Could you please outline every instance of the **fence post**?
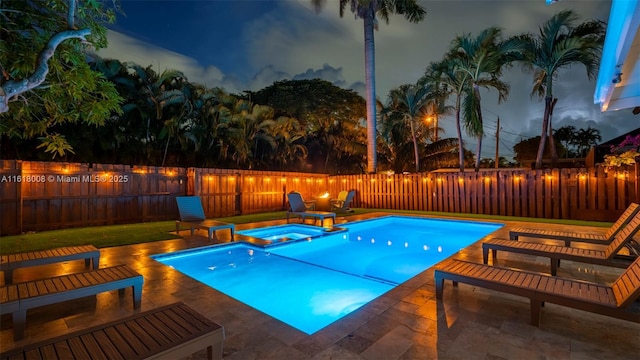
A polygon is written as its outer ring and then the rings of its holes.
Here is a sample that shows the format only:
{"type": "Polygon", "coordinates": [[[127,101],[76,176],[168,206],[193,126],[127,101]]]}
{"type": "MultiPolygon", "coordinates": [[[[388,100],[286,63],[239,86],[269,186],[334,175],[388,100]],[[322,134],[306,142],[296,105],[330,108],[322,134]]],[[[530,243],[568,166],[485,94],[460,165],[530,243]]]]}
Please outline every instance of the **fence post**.
{"type": "Polygon", "coordinates": [[[240,173],[236,173],[237,179],[236,184],[235,197],[236,207],[235,205],[236,211],[236,215],[241,215],[243,214],[242,203],[242,190],[244,186],[243,184],[244,180],[244,176],[240,173]]]}
{"type": "Polygon", "coordinates": [[[635,157],[635,167],[634,165],[635,171],[634,170],[635,175],[634,177],[635,185],[635,201],[636,203],[640,203],[640,156],[635,157]]]}

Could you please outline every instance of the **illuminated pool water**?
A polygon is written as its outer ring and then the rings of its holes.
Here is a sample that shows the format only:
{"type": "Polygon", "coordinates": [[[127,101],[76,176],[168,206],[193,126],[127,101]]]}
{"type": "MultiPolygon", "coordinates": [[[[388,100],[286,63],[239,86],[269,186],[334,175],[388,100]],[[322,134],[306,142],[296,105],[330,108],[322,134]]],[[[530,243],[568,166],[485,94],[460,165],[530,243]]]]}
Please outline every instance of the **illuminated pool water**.
{"type": "Polygon", "coordinates": [[[428,219],[397,216],[340,224],[349,231],[315,238],[260,247],[242,243],[235,243],[154,256],[156,260],[172,267],[197,280],[288,324],[308,334],[315,332],[355,310],[398,285],[502,226],[500,224],[428,219]]]}

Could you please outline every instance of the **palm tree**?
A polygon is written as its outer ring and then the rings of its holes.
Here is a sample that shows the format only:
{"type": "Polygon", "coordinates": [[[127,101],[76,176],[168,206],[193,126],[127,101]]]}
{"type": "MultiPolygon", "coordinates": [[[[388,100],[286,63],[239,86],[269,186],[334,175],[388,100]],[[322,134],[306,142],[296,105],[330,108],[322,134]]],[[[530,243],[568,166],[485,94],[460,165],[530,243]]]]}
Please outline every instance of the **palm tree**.
{"type": "Polygon", "coordinates": [[[458,145],[458,156],[460,173],[464,171],[465,164],[464,157],[464,144],[462,138],[460,115],[461,109],[461,102],[465,86],[468,76],[466,72],[457,71],[457,59],[449,57],[442,60],[440,62],[432,63],[428,66],[424,76],[419,82],[423,84],[431,84],[436,86],[441,90],[441,94],[444,98],[455,95],[454,106],[458,145]]]}
{"type": "MultiPolygon", "coordinates": [[[[376,146],[376,106],[375,83],[375,62],[374,29],[377,29],[378,17],[384,20],[388,23],[390,14],[397,14],[402,15],[411,22],[416,23],[422,21],[426,14],[426,10],[416,2],[418,0],[339,0],[340,16],[344,15],[345,8],[349,5],[352,12],[359,18],[363,19],[364,25],[365,63],[366,99],[367,107],[367,172],[374,173],[377,169],[376,146]]],[[[326,0],[311,0],[317,11],[323,7],[326,0]]]]}
{"type": "Polygon", "coordinates": [[[464,89],[465,96],[462,104],[464,123],[468,134],[477,138],[475,172],[479,171],[482,141],[484,134],[481,104],[480,88],[497,90],[499,102],[503,101],[509,93],[509,85],[500,80],[503,67],[519,55],[519,43],[515,41],[501,41],[502,30],[497,27],[491,27],[484,30],[474,38],[469,34],[457,37],[453,40],[450,52],[447,56],[455,63],[455,71],[466,74],[466,83],[464,89]]]}
{"type": "Polygon", "coordinates": [[[390,121],[398,121],[405,127],[410,128],[410,134],[413,145],[416,172],[420,172],[419,139],[419,135],[421,144],[424,139],[424,125],[421,121],[426,114],[427,108],[433,101],[433,94],[431,87],[425,86],[403,85],[398,88],[391,90],[389,96],[389,105],[386,112],[392,112],[386,118],[390,121]]]}
{"type": "Polygon", "coordinates": [[[575,143],[577,147],[578,156],[582,157],[586,156],[590,148],[598,144],[601,139],[600,131],[593,128],[589,127],[586,129],[579,129],[575,137],[575,143]]]}
{"type": "Polygon", "coordinates": [[[586,69],[588,79],[594,77],[598,67],[605,31],[605,26],[603,22],[594,20],[584,22],[576,26],[577,15],[570,10],[564,10],[555,15],[542,26],[537,38],[530,34],[522,35],[516,38],[524,48],[524,63],[534,68],[534,84],[531,95],[545,96],[545,108],[543,117],[541,139],[537,153],[535,167],[540,168],[548,134],[552,132],[550,120],[556,100],[553,94],[553,81],[560,69],[570,67],[575,64],[583,64],[586,69]]]}

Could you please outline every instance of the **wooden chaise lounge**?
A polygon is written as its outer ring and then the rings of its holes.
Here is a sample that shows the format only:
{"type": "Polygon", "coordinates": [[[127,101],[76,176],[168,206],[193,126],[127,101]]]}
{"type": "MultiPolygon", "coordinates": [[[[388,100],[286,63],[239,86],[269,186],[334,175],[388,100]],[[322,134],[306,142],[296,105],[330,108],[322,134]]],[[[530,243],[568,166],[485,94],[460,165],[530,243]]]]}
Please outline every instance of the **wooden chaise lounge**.
{"type": "Polygon", "coordinates": [[[637,214],[622,230],[618,232],[613,241],[602,250],[598,250],[570,247],[549,245],[538,243],[521,242],[517,241],[502,239],[493,239],[487,240],[482,244],[483,256],[483,263],[488,264],[489,250],[492,254],[494,264],[498,251],[505,251],[535,256],[546,257],[550,258],[550,271],[552,275],[556,275],[560,260],[568,260],[586,263],[626,268],[631,261],[629,259],[615,258],[618,253],[633,237],[640,228],[640,214],[637,214]]]}
{"type": "Polygon", "coordinates": [[[17,341],[24,337],[27,310],[34,308],[61,302],[93,295],[112,290],[119,290],[120,296],[124,295],[125,288],[132,287],[132,296],[135,310],[139,308],[141,304],[143,277],[125,264],[111,267],[54,277],[0,286],[0,315],[11,313],[13,321],[14,337],[17,341]]]}
{"type": "Polygon", "coordinates": [[[314,205],[308,206],[307,203],[303,199],[300,193],[296,192],[292,192],[287,194],[289,205],[286,215],[287,222],[288,224],[291,216],[297,216],[301,218],[303,223],[305,222],[307,218],[312,218],[316,223],[319,219],[321,226],[326,218],[330,218],[335,225],[336,219],[336,215],[334,212],[320,211],[316,211],[314,205]]]}
{"type": "Polygon", "coordinates": [[[176,221],[176,232],[178,235],[181,225],[185,225],[189,227],[191,231],[191,236],[193,236],[195,229],[207,230],[209,240],[212,241],[216,230],[230,229],[231,238],[232,242],[234,238],[235,225],[231,223],[227,223],[219,221],[206,219],[200,196],[181,196],[176,198],[180,219],[176,221]]]}
{"type": "Polygon", "coordinates": [[[599,244],[606,245],[612,241],[617,233],[629,223],[634,216],[640,212],[640,205],[633,202],[609,229],[605,234],[593,233],[584,233],[556,231],[542,229],[520,228],[514,228],[510,231],[509,236],[511,240],[518,240],[521,237],[551,239],[564,241],[566,246],[570,246],[572,242],[578,242],[599,244]]]}
{"type": "Polygon", "coordinates": [[[634,322],[640,323],[640,312],[629,308],[640,295],[640,258],[634,261],[610,286],[584,281],[550,276],[544,274],[498,267],[452,259],[446,260],[438,265],[435,273],[436,297],[442,301],[443,295],[444,280],[452,280],[455,287],[458,282],[520,296],[530,299],[531,324],[539,327],[542,305],[547,302],[634,322]]]}
{"type": "Polygon", "coordinates": [[[0,354],[0,359],[40,359],[44,360],[65,359],[120,359],[124,360],[147,359],[179,359],[184,358],[206,347],[208,359],[222,359],[224,333],[223,327],[209,320],[183,303],[176,303],[140,313],[118,320],[34,344],[29,345],[0,354]]]}
{"type": "Polygon", "coordinates": [[[64,247],[47,250],[21,253],[0,256],[0,268],[4,273],[4,281],[6,285],[12,282],[13,271],[19,268],[49,264],[79,259],[84,259],[87,267],[93,264],[93,269],[97,269],[99,266],[100,251],[92,245],[83,245],[79,246],[64,247]]]}

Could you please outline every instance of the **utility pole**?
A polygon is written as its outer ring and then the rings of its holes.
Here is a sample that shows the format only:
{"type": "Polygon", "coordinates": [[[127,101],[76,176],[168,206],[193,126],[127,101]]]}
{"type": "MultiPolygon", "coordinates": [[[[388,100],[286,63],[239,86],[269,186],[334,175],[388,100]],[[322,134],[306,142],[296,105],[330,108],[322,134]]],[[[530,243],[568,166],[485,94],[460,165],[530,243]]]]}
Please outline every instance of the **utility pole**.
{"type": "Polygon", "coordinates": [[[498,169],[499,167],[499,140],[500,124],[500,120],[498,116],[497,120],[496,129],[496,144],[495,163],[495,168],[498,169]]]}

